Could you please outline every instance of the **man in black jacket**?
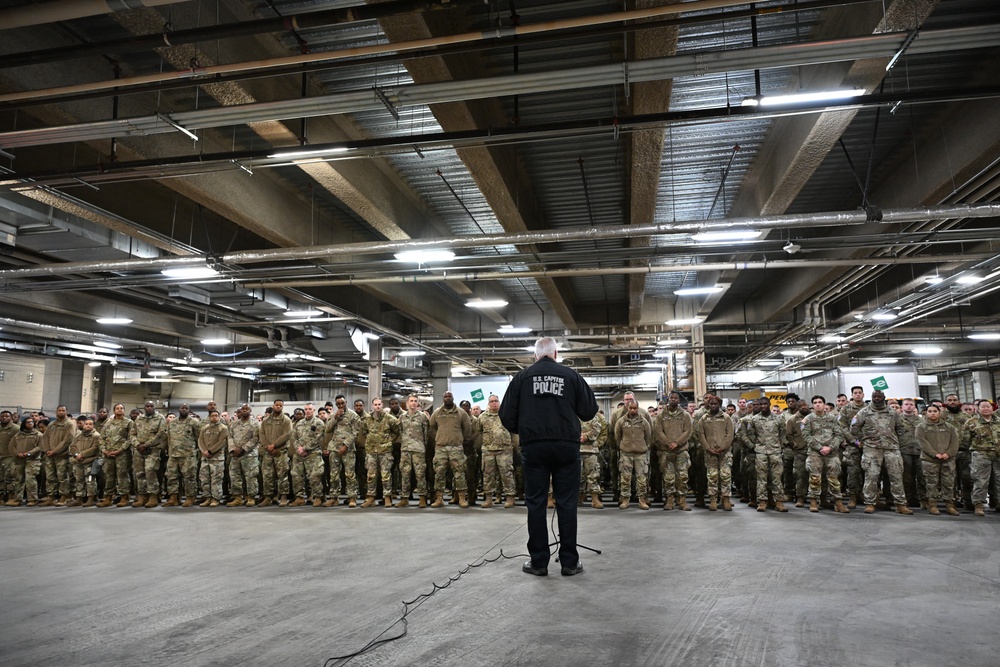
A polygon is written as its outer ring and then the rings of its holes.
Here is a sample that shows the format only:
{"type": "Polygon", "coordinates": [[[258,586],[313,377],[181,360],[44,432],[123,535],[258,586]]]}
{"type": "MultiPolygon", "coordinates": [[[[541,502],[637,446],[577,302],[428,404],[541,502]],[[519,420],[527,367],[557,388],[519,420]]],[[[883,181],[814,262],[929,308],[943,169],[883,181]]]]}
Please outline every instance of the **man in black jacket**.
{"type": "Polygon", "coordinates": [[[596,415],[598,407],[592,390],[581,375],[557,362],[557,346],[554,339],[545,337],[535,343],[535,363],[515,375],[506,392],[500,410],[501,423],[510,432],[519,435],[524,471],[526,504],[528,511],[528,549],[531,559],[523,565],[524,572],[545,577],[550,556],[545,513],[550,476],[557,510],[559,531],[559,558],[562,574],[569,576],[583,572],[576,544],[577,526],[576,508],[580,482],[580,454],[581,420],[588,421],[596,415]]]}

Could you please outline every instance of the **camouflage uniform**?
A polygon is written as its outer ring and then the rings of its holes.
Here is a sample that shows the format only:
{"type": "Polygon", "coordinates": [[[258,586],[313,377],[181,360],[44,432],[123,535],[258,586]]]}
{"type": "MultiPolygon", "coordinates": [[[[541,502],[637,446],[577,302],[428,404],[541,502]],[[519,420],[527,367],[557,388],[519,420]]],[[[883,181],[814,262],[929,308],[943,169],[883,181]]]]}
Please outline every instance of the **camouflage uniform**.
{"type": "Polygon", "coordinates": [[[802,434],[802,425],[805,417],[797,411],[785,417],[786,447],[783,453],[785,457],[792,456],[791,483],[785,483],[786,496],[791,495],[799,499],[806,498],[808,486],[808,476],[806,467],[809,450],[802,434]]]}
{"type": "Polygon", "coordinates": [[[808,499],[817,501],[821,499],[823,474],[826,475],[829,500],[835,502],[842,500],[840,476],[841,472],[840,447],[848,442],[853,442],[853,437],[841,424],[839,418],[832,414],[820,415],[814,412],[807,416],[801,426],[802,437],[808,448],[808,457],[806,463],[806,468],[808,475],[808,499]],[[825,446],[832,450],[824,457],[820,451],[825,446]]]}
{"type": "Polygon", "coordinates": [[[757,480],[757,499],[760,504],[767,500],[769,488],[775,502],[783,502],[784,498],[781,480],[783,470],[782,449],[786,439],[785,424],[783,415],[775,415],[768,411],[763,411],[751,419],[749,426],[753,434],[752,438],[755,444],[755,468],[757,480]]]}
{"type": "Polygon", "coordinates": [[[956,429],[960,437],[959,451],[955,461],[956,468],[955,491],[956,500],[961,498],[967,508],[971,508],[972,503],[971,496],[973,485],[971,471],[971,456],[968,439],[964,437],[964,427],[972,416],[961,411],[954,413],[949,408],[945,407],[941,414],[941,418],[956,429]]]}
{"type": "Polygon", "coordinates": [[[501,424],[499,414],[487,410],[478,417],[477,426],[481,435],[481,449],[483,461],[483,480],[484,494],[488,499],[495,492],[499,493],[497,486],[497,477],[502,483],[503,494],[513,496],[515,492],[513,469],[513,437],[501,424]]]}
{"type": "Polygon", "coordinates": [[[454,476],[454,491],[464,493],[467,489],[465,472],[466,460],[463,448],[464,443],[472,441],[473,434],[470,416],[457,406],[447,409],[441,405],[431,416],[429,426],[429,440],[433,442],[435,447],[434,460],[434,482],[435,492],[444,492],[446,476],[449,467],[452,471],[454,476]]]}
{"type": "Polygon", "coordinates": [[[127,415],[119,419],[115,418],[108,419],[104,426],[102,433],[102,448],[105,495],[113,495],[113,484],[117,484],[117,492],[119,496],[127,499],[131,493],[130,464],[130,455],[135,439],[135,424],[127,415]],[[121,452],[115,456],[107,456],[110,451],[116,451],[121,452]]]}
{"type": "Polygon", "coordinates": [[[285,498],[289,495],[289,457],[286,445],[292,436],[292,423],[289,417],[283,413],[277,415],[273,414],[268,415],[261,421],[258,433],[263,487],[262,498],[273,499],[276,495],[285,498]],[[273,444],[273,453],[268,452],[266,448],[273,444]]]}
{"type": "Polygon", "coordinates": [[[915,437],[915,429],[924,419],[917,413],[912,414],[900,413],[899,418],[905,430],[904,434],[900,439],[900,453],[903,460],[903,479],[907,502],[912,505],[927,500],[927,496],[921,462],[921,448],[915,437]]]}
{"type": "Polygon", "coordinates": [[[599,412],[594,419],[598,421],[600,428],[595,443],[598,450],[598,457],[601,465],[602,487],[607,488],[611,487],[610,474],[610,468],[611,448],[609,444],[609,425],[606,419],[599,412]]]}
{"type": "Polygon", "coordinates": [[[411,473],[416,479],[416,492],[419,497],[425,497],[427,493],[426,467],[426,455],[429,432],[429,417],[422,411],[418,410],[412,415],[407,411],[402,413],[399,419],[401,442],[400,464],[401,484],[401,498],[407,499],[411,491],[411,473]]]}
{"type": "MultiPolygon", "coordinates": [[[[222,423],[213,423],[209,422],[201,428],[198,438],[198,447],[202,452],[202,463],[199,476],[202,494],[206,499],[210,498],[216,501],[221,501],[223,494],[223,484],[225,468],[225,453],[229,440],[229,434],[228,427],[222,423]]],[[[179,420],[174,420],[174,424],[179,420]]]]}
{"type": "Polygon", "coordinates": [[[352,410],[346,409],[338,418],[335,411],[326,422],[324,438],[326,442],[323,448],[329,452],[328,499],[339,499],[341,484],[341,472],[343,472],[347,498],[356,498],[359,492],[356,471],[356,441],[361,428],[361,418],[352,410]],[[346,446],[346,450],[342,455],[338,450],[346,446]]]}
{"type": "Polygon", "coordinates": [[[91,474],[92,464],[100,455],[102,443],[102,438],[95,428],[88,432],[81,430],[77,433],[69,447],[70,459],[72,463],[77,498],[89,498],[97,496],[97,484],[98,478],[96,474],[91,474]],[[75,457],[80,454],[79,460],[75,457]]]}
{"type": "MultiPolygon", "coordinates": [[[[847,493],[856,498],[861,497],[864,471],[864,467],[862,464],[863,450],[861,446],[855,444],[856,439],[852,439],[843,452],[843,464],[846,469],[847,493]]],[[[851,399],[841,410],[839,419],[845,430],[850,430],[852,419],[865,406],[863,402],[860,406],[851,399]]]]}
{"type": "Polygon", "coordinates": [[[688,450],[689,441],[693,428],[693,422],[690,415],[682,408],[672,409],[668,406],[662,410],[654,421],[653,436],[653,443],[662,477],[663,491],[665,499],[685,496],[687,492],[688,472],[690,465],[690,456],[688,450]],[[668,446],[672,442],[676,442],[676,447],[672,449],[668,446]]]}
{"type": "Polygon", "coordinates": [[[997,415],[993,415],[990,421],[984,420],[981,415],[976,414],[966,421],[963,433],[963,440],[968,443],[968,447],[971,454],[971,464],[970,468],[972,480],[971,502],[975,505],[982,505],[986,503],[988,485],[992,474],[1000,475],[1000,419],[997,415]]]}
{"type": "Polygon", "coordinates": [[[756,490],[756,462],[754,434],[751,427],[751,421],[755,415],[751,412],[739,419],[734,426],[734,448],[738,446],[741,451],[739,476],[741,500],[748,502],[756,502],[757,495],[756,490]]]}
{"type": "Polygon", "coordinates": [[[643,416],[641,411],[633,417],[626,413],[617,420],[615,426],[615,436],[619,447],[620,497],[623,502],[629,498],[632,478],[634,474],[638,496],[642,499],[648,495],[648,453],[652,430],[648,416],[643,416]]]}
{"type": "Polygon", "coordinates": [[[864,474],[864,503],[873,507],[878,497],[878,487],[882,465],[885,465],[890,481],[891,493],[897,505],[905,505],[905,494],[902,483],[903,464],[899,449],[899,440],[905,432],[896,412],[886,405],[880,410],[870,405],[857,412],[851,421],[851,433],[854,438],[861,441],[864,447],[862,459],[864,474]]]}
{"type": "Polygon", "coordinates": [[[133,450],[133,471],[139,496],[149,495],[158,498],[160,493],[160,487],[158,475],[160,464],[161,451],[167,440],[168,435],[166,419],[161,414],[154,412],[150,417],[143,413],[135,419],[135,440],[136,446],[133,450]]]}
{"type": "Polygon", "coordinates": [[[38,476],[41,470],[42,464],[41,458],[46,450],[44,435],[38,430],[23,431],[19,428],[18,433],[14,434],[10,442],[9,447],[14,454],[23,453],[31,453],[30,458],[15,458],[14,498],[19,501],[26,491],[28,503],[37,503],[39,499],[38,492],[38,476]]]}
{"type": "Polygon", "coordinates": [[[190,415],[185,418],[179,417],[170,422],[167,429],[168,433],[168,454],[166,476],[167,493],[172,496],[179,495],[181,479],[183,481],[185,497],[193,499],[197,494],[198,463],[197,452],[200,432],[202,428],[202,422],[195,417],[190,415]]]}
{"type": "Polygon", "coordinates": [[[44,434],[47,451],[54,451],[53,457],[47,455],[42,458],[45,474],[46,494],[51,497],[58,495],[68,498],[71,494],[72,488],[71,465],[69,459],[69,446],[77,432],[76,422],[68,417],[61,419],[55,419],[48,426],[44,434]]]}
{"type": "Polygon", "coordinates": [[[305,451],[305,456],[299,456],[297,450],[294,456],[294,461],[300,465],[292,465],[292,481],[293,491],[298,498],[306,498],[305,478],[308,477],[310,491],[315,499],[323,496],[323,482],[324,470],[322,454],[324,432],[325,424],[315,416],[309,419],[303,419],[294,424],[291,440],[292,447],[296,450],[301,446],[305,451]]]}
{"type": "Polygon", "coordinates": [[[15,498],[14,493],[16,486],[16,476],[20,469],[14,451],[11,447],[12,438],[20,431],[19,425],[13,421],[0,429],[0,491],[10,500],[15,498]]]}
{"type": "Polygon", "coordinates": [[[229,438],[228,447],[230,452],[229,469],[230,489],[233,494],[254,500],[258,494],[259,455],[259,424],[253,417],[246,419],[238,419],[230,423],[228,430],[229,438]]]}
{"type": "Polygon", "coordinates": [[[374,409],[371,414],[361,421],[361,427],[359,437],[363,440],[365,449],[365,457],[367,493],[367,498],[373,498],[376,493],[376,478],[380,476],[384,496],[391,496],[391,476],[393,461],[393,442],[400,437],[399,421],[389,413],[374,409]]]}
{"type": "Polygon", "coordinates": [[[949,505],[953,504],[956,460],[960,444],[960,437],[956,429],[942,418],[936,423],[924,419],[915,427],[915,437],[921,449],[923,474],[926,484],[926,492],[929,505],[935,507],[942,498],[949,505]],[[937,459],[936,454],[948,454],[949,458],[945,460],[937,459]]]}
{"type": "Polygon", "coordinates": [[[717,414],[713,415],[708,410],[693,422],[693,437],[704,450],[709,497],[715,499],[729,497],[732,481],[732,445],[734,438],[733,420],[721,409],[717,414]],[[719,454],[710,453],[709,449],[719,450],[719,454]]]}
{"type": "Polygon", "coordinates": [[[599,448],[597,444],[601,431],[601,423],[596,417],[586,422],[581,421],[581,432],[585,437],[580,446],[581,464],[581,493],[592,494],[598,494],[602,493],[601,482],[601,471],[598,459],[599,448]]]}

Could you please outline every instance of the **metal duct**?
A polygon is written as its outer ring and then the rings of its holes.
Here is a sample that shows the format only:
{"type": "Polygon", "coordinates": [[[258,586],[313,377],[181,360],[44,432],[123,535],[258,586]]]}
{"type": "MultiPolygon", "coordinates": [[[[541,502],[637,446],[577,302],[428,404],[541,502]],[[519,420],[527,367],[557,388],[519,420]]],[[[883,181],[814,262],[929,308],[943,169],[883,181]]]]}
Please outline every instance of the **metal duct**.
{"type": "Polygon", "coordinates": [[[56,0],[49,2],[32,4],[0,11],[0,25],[4,29],[10,29],[38,25],[136,9],[146,7],[153,7],[187,2],[189,0],[56,0]]]}

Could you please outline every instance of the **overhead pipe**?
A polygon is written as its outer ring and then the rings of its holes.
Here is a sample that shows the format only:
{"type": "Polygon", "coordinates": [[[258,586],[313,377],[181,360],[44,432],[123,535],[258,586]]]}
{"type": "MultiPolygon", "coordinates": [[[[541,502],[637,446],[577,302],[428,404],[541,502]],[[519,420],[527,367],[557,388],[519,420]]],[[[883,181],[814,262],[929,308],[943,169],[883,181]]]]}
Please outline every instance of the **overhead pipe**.
{"type": "Polygon", "coordinates": [[[154,7],[182,3],[190,0],[54,0],[49,2],[30,4],[0,11],[0,29],[11,29],[45,24],[125,11],[134,9],[154,7]]]}
{"type": "MultiPolygon", "coordinates": [[[[0,279],[80,273],[143,270],[159,270],[165,268],[204,265],[237,265],[281,261],[320,259],[345,255],[388,254],[406,250],[467,248],[495,245],[539,244],[572,241],[628,238],[666,234],[739,229],[767,230],[794,227],[821,227],[858,225],[873,221],[870,213],[865,211],[836,212],[728,218],[730,219],[655,223],[621,226],[567,228],[559,230],[488,234],[440,238],[374,241],[314,246],[237,251],[216,255],[58,263],[26,268],[0,270],[0,279]]],[[[1000,216],[1000,203],[890,209],[880,212],[879,222],[889,224],[951,218],[978,219],[1000,216]]],[[[738,269],[743,266],[771,267],[816,265],[810,262],[784,260],[774,262],[701,264],[693,267],[715,266],[715,270],[738,269]]],[[[528,277],[526,273],[497,272],[491,275],[467,271],[468,276],[494,275],[499,278],[528,277]]],[[[420,277],[389,278],[393,282],[420,282],[420,277]]],[[[632,267],[639,273],[663,267],[632,267]]],[[[940,256],[931,261],[950,261],[954,256],[940,256]]],[[[848,265],[861,263],[865,260],[842,260],[848,265]]],[[[549,271],[540,271],[539,276],[554,275],[549,271]]],[[[457,271],[449,280],[461,280],[457,271]]],[[[328,284],[318,280],[308,284],[328,284]]],[[[888,264],[895,260],[877,260],[888,264]]]]}

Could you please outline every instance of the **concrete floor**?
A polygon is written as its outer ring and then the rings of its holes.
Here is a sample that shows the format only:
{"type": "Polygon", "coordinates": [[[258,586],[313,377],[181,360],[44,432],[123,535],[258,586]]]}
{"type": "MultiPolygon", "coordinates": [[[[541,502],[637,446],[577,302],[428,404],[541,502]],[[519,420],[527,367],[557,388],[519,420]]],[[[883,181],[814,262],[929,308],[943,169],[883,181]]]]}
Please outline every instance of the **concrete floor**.
{"type": "MultiPolygon", "coordinates": [[[[759,514],[740,504],[733,513],[581,509],[579,540],[604,551],[599,555],[582,552],[586,573],[572,578],[557,575],[538,578],[521,573],[521,557],[480,567],[410,611],[408,636],[349,662],[353,665],[681,665],[994,666],[999,664],[1000,515],[948,517],[819,513],[759,514]]],[[[400,616],[403,601],[427,591],[482,555],[525,552],[525,509],[324,509],[0,509],[0,665],[323,665],[325,658],[358,650],[400,616]]]]}

